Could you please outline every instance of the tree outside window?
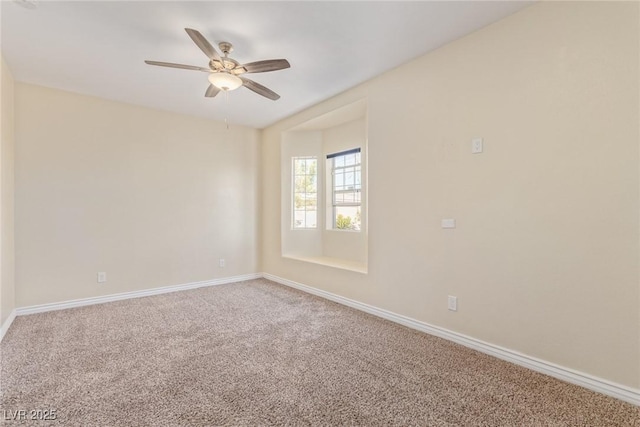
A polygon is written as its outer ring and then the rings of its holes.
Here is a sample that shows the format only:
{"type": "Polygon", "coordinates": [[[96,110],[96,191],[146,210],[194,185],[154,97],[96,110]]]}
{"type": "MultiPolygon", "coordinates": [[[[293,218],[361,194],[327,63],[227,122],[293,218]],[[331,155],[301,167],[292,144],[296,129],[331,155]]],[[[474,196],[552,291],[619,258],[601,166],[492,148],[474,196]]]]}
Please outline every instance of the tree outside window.
{"type": "Polygon", "coordinates": [[[361,157],[360,148],[350,150],[328,155],[326,160],[330,163],[332,180],[331,184],[332,194],[333,220],[333,229],[344,230],[360,231],[361,227],[361,157]]]}
{"type": "Polygon", "coordinates": [[[293,229],[310,229],[317,228],[317,161],[317,157],[293,157],[293,176],[293,229]]]}

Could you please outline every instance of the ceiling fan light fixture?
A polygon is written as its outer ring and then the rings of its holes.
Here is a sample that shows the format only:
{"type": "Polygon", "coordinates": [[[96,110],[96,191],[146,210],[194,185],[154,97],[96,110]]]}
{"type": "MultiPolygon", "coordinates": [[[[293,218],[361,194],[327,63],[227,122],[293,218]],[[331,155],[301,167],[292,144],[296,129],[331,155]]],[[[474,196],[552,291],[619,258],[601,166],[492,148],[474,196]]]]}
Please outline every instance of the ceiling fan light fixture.
{"type": "Polygon", "coordinates": [[[216,72],[210,74],[208,78],[209,82],[216,87],[224,91],[235,90],[243,84],[242,80],[237,76],[227,72],[216,72]]]}

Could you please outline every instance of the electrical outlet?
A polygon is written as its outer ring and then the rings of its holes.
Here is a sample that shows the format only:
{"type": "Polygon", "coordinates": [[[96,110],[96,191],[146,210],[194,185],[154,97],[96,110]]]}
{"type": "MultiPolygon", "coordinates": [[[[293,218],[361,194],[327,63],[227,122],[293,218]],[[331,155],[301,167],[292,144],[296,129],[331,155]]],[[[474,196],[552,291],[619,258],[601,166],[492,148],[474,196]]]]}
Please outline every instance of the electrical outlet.
{"type": "Polygon", "coordinates": [[[471,150],[473,154],[479,154],[483,152],[483,139],[481,138],[473,138],[472,141],[471,146],[471,150]]]}
{"type": "Polygon", "coordinates": [[[224,268],[226,265],[225,259],[224,258],[220,258],[219,261],[219,266],[220,268],[224,268]]]}
{"type": "Polygon", "coordinates": [[[98,272],[97,275],[97,283],[104,283],[107,281],[106,272],[98,272]]]}
{"type": "Polygon", "coordinates": [[[457,311],[457,297],[455,296],[448,296],[448,310],[453,311],[457,311]]]}

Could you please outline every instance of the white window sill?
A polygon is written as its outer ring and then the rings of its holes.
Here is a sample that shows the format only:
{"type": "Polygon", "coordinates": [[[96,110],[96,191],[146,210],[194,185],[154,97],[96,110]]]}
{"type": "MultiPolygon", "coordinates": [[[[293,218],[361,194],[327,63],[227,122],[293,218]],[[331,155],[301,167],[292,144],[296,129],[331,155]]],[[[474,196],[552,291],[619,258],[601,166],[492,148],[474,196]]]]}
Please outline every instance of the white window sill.
{"type": "Polygon", "coordinates": [[[328,228],[324,231],[330,232],[345,233],[355,233],[357,234],[362,233],[362,230],[341,229],[332,228],[328,228]]]}
{"type": "Polygon", "coordinates": [[[283,255],[283,258],[291,259],[299,261],[308,262],[321,265],[355,272],[364,274],[368,274],[368,268],[366,263],[338,258],[319,256],[314,257],[312,256],[283,255]]]}

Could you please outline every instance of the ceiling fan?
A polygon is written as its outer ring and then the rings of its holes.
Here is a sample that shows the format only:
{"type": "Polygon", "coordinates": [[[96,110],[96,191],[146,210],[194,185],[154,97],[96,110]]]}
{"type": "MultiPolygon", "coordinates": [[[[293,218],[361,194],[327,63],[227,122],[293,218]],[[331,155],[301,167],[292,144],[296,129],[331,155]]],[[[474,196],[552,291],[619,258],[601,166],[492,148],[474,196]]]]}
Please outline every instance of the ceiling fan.
{"type": "Polygon", "coordinates": [[[195,43],[205,54],[209,59],[208,68],[181,64],[145,60],[146,64],[153,65],[199,71],[210,73],[208,79],[210,84],[205,93],[205,97],[214,97],[221,91],[227,91],[234,90],[241,86],[245,87],[260,95],[272,100],[276,100],[280,98],[278,94],[258,83],[243,76],[246,73],[256,73],[274,71],[289,68],[291,64],[285,59],[265,60],[242,64],[227,55],[233,51],[232,43],[220,42],[219,47],[224,56],[219,55],[215,48],[208,42],[199,31],[189,28],[184,29],[195,43]]]}

